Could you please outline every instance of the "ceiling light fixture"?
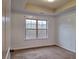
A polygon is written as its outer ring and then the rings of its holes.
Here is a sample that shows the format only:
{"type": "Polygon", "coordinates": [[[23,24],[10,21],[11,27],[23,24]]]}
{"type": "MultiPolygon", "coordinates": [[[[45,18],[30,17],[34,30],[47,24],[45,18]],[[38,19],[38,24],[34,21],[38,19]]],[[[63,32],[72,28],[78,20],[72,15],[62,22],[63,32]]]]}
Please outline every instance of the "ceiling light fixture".
{"type": "Polygon", "coordinates": [[[54,2],[56,0],[48,0],[48,2],[54,2]]]}

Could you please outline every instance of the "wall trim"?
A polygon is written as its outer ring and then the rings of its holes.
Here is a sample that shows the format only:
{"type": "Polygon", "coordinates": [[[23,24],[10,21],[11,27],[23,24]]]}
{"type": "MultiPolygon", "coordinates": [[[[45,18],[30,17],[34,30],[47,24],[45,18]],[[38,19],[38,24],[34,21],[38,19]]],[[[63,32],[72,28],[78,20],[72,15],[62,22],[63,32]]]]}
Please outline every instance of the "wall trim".
{"type": "Polygon", "coordinates": [[[33,47],[27,48],[17,49],[13,49],[9,51],[12,52],[23,50],[34,49],[43,48],[47,47],[51,47],[56,46],[61,48],[72,53],[76,54],[76,52],[70,50],[61,46],[54,44],[56,45],[49,45],[45,46],[33,47]]]}
{"type": "Polygon", "coordinates": [[[6,59],[8,59],[9,58],[10,48],[8,48],[5,58],[6,59]]]}
{"type": "Polygon", "coordinates": [[[55,45],[45,45],[47,46],[43,46],[33,47],[26,48],[16,49],[11,49],[10,52],[18,51],[19,50],[23,50],[27,49],[26,50],[31,49],[35,49],[47,47],[57,46],[55,45]]]}
{"type": "Polygon", "coordinates": [[[77,53],[76,52],[64,47],[59,45],[56,45],[64,49],[73,53],[77,53]]]}

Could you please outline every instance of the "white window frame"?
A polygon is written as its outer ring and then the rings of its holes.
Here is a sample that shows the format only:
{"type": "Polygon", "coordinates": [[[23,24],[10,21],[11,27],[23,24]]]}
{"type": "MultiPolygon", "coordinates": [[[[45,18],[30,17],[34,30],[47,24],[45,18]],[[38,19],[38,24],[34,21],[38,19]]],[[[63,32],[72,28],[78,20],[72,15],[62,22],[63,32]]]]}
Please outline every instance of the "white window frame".
{"type": "Polygon", "coordinates": [[[36,19],[26,18],[25,21],[25,36],[25,40],[34,40],[37,39],[35,40],[41,39],[39,40],[44,39],[48,39],[48,21],[43,19],[36,19]],[[26,29],[26,20],[36,20],[36,29],[30,29],[26,29]],[[36,30],[36,38],[34,39],[31,38],[29,39],[26,38],[27,36],[26,35],[26,31],[28,30],[36,30]],[[46,29],[38,29],[38,21],[46,21],[46,29]],[[47,34],[46,38],[38,38],[38,31],[41,30],[46,30],[46,36],[47,34]]]}

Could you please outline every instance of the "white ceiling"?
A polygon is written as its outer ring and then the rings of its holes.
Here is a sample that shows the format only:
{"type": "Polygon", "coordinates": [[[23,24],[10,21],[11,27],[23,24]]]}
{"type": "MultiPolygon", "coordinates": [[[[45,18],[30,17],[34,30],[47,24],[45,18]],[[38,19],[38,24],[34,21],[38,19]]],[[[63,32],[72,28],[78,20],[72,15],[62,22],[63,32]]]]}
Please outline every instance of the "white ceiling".
{"type": "Polygon", "coordinates": [[[48,0],[27,0],[28,2],[28,3],[36,5],[45,7],[53,9],[53,8],[57,8],[61,6],[70,1],[72,0],[56,0],[53,2],[48,2],[48,0]]]}
{"type": "MultiPolygon", "coordinates": [[[[71,1],[76,1],[74,0],[56,0],[53,2],[48,2],[48,0],[12,0],[12,4],[11,2],[12,6],[12,10],[17,10],[24,11],[24,12],[28,10],[28,8],[26,6],[30,5],[29,4],[33,6],[34,7],[35,6],[40,7],[44,7],[42,9],[42,10],[46,12],[46,10],[47,9],[43,10],[44,8],[50,9],[52,11],[55,9],[57,9],[63,6],[71,1]]],[[[30,8],[30,7],[29,6],[29,8],[30,8]]],[[[37,8],[36,7],[36,9],[37,9],[37,8]]],[[[31,11],[32,11],[32,10],[31,9],[31,11]]],[[[38,11],[37,10],[37,12],[38,12],[38,11]]]]}

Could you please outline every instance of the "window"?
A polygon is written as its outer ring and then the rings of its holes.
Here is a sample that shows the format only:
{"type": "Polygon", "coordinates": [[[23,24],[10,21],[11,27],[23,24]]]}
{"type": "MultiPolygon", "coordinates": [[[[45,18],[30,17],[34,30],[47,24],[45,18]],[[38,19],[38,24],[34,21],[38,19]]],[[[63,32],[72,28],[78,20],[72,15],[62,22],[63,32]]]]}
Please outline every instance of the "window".
{"type": "Polygon", "coordinates": [[[26,19],[26,39],[46,39],[48,37],[47,32],[48,27],[47,26],[47,20],[34,20],[26,19]]]}

